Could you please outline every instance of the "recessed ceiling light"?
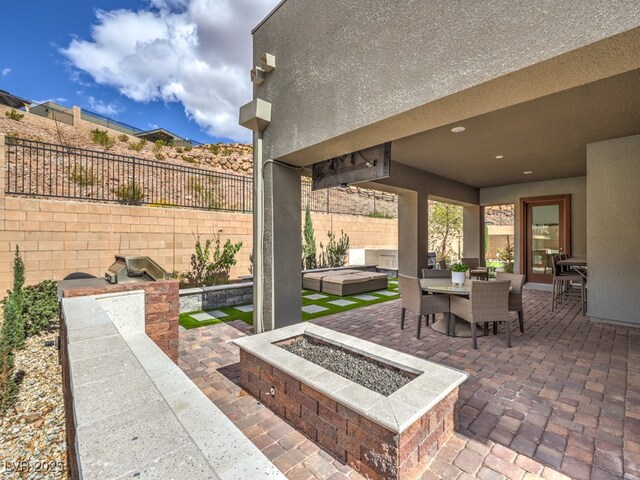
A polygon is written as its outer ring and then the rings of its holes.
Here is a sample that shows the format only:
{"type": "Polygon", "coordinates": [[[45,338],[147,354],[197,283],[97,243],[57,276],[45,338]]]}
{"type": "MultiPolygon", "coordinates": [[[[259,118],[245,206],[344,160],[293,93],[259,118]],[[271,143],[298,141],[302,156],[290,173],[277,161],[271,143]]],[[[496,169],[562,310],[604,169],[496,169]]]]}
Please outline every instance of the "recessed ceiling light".
{"type": "Polygon", "coordinates": [[[497,159],[501,159],[505,157],[502,155],[496,155],[495,158],[497,159]]]}
{"type": "Polygon", "coordinates": [[[455,133],[459,133],[465,131],[466,129],[465,127],[459,126],[451,129],[451,131],[455,133]]]}
{"type": "Polygon", "coordinates": [[[523,174],[528,175],[533,173],[533,171],[524,171],[523,174]]]}

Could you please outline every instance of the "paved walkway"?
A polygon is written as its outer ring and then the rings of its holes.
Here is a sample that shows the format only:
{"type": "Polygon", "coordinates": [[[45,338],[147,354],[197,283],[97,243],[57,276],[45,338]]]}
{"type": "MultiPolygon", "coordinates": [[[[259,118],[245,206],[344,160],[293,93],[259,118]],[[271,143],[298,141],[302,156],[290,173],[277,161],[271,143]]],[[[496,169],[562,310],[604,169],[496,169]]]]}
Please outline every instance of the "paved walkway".
{"type": "MultiPolygon", "coordinates": [[[[588,322],[577,305],[568,305],[555,312],[550,312],[549,292],[525,291],[525,334],[515,331],[512,349],[507,349],[502,328],[494,335],[478,338],[479,350],[472,350],[470,339],[447,338],[424,327],[421,340],[415,339],[415,321],[408,321],[404,331],[399,328],[399,302],[395,301],[316,319],[315,323],[468,372],[470,377],[461,388],[459,424],[454,435],[431,464],[423,479],[512,478],[640,479],[640,330],[588,322]]],[[[215,404],[291,479],[361,478],[356,472],[341,464],[258,402],[239,387],[238,351],[227,341],[250,333],[251,328],[241,321],[180,332],[180,366],[215,404]]]]}

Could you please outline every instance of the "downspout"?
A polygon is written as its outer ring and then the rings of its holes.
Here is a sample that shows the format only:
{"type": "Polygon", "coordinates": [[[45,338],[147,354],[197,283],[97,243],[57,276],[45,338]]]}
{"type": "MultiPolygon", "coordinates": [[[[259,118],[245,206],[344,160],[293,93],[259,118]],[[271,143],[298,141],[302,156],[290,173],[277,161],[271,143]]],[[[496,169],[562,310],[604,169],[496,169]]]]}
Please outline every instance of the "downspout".
{"type": "Polygon", "coordinates": [[[263,312],[264,304],[264,270],[263,266],[264,240],[264,188],[263,165],[263,135],[262,130],[254,132],[253,176],[254,190],[254,197],[253,208],[255,240],[253,247],[253,295],[254,309],[253,313],[254,333],[262,333],[264,330],[264,316],[263,312]]]}
{"type": "Polygon", "coordinates": [[[271,118],[271,103],[257,98],[240,108],[240,124],[253,131],[254,146],[253,161],[253,186],[254,190],[253,207],[253,224],[254,234],[253,257],[253,299],[254,309],[253,313],[254,333],[260,333],[264,331],[264,216],[264,180],[263,173],[264,169],[263,152],[263,131],[269,125],[271,118]]]}

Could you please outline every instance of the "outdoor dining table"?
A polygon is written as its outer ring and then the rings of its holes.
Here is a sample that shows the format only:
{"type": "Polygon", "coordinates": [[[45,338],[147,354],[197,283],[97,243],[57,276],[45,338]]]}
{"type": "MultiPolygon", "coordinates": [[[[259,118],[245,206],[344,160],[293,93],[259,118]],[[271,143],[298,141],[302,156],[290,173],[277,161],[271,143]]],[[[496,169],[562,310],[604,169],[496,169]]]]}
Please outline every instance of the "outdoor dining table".
{"type": "Polygon", "coordinates": [[[568,266],[572,267],[579,266],[587,266],[587,258],[582,256],[576,256],[574,257],[570,257],[562,260],[558,260],[556,263],[560,265],[568,266]]]}
{"type": "MultiPolygon", "coordinates": [[[[462,285],[452,283],[450,280],[441,278],[430,278],[426,279],[420,279],[421,288],[425,292],[436,294],[441,294],[469,296],[471,291],[471,280],[467,279],[462,285]]],[[[471,329],[469,323],[454,316],[455,320],[452,321],[452,313],[447,313],[444,318],[434,321],[430,327],[435,331],[450,337],[454,331],[456,337],[471,337],[471,329]],[[453,329],[453,321],[455,321],[455,329],[453,329]]],[[[478,331],[478,335],[483,335],[482,331],[478,331]]]]}
{"type": "MultiPolygon", "coordinates": [[[[421,289],[425,292],[436,294],[446,294],[451,295],[470,296],[472,279],[466,279],[465,284],[453,284],[450,280],[441,278],[429,278],[427,279],[420,279],[421,289]]],[[[472,336],[470,323],[451,314],[447,313],[444,318],[434,321],[431,326],[434,331],[449,336],[470,338],[472,336]]],[[[481,328],[477,333],[478,336],[483,336],[484,332],[481,328]]]]}
{"type": "Polygon", "coordinates": [[[557,264],[563,266],[568,266],[577,273],[583,277],[586,282],[587,278],[587,257],[577,256],[575,257],[570,257],[566,259],[557,261],[557,264]]]}

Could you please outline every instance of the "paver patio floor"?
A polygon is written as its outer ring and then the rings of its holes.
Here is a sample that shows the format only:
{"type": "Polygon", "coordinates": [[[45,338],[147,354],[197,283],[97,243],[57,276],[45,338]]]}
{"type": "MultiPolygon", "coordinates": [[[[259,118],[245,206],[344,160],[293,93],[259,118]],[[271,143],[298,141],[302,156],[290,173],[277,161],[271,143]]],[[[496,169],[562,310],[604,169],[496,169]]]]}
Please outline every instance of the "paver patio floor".
{"type": "MultiPolygon", "coordinates": [[[[459,423],[454,435],[440,451],[423,478],[483,478],[609,478],[640,479],[640,330],[591,322],[580,314],[579,306],[569,304],[551,313],[549,292],[525,290],[525,333],[514,332],[512,349],[506,347],[503,329],[499,328],[498,335],[478,338],[478,350],[471,349],[471,339],[445,337],[425,327],[420,340],[415,338],[415,317],[409,317],[404,330],[399,327],[399,300],[316,319],[315,323],[426,359],[467,371],[471,377],[461,386],[459,423]]],[[[252,327],[240,321],[180,332],[180,366],[199,387],[289,479],[332,478],[361,478],[353,469],[340,463],[241,389],[239,383],[238,350],[229,340],[250,334],[252,327]]]]}

